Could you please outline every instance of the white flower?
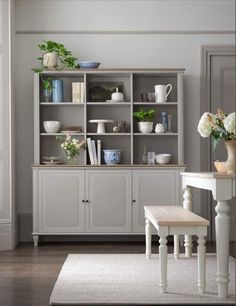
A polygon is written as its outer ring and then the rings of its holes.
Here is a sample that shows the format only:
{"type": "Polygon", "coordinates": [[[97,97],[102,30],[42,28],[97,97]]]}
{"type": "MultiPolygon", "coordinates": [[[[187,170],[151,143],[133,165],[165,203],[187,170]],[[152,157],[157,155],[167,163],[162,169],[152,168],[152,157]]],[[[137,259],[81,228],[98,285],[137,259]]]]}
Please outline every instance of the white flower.
{"type": "Polygon", "coordinates": [[[226,130],[230,133],[233,133],[234,135],[236,134],[235,121],[235,112],[231,113],[223,120],[223,122],[224,126],[226,130]]]}
{"type": "Polygon", "coordinates": [[[66,137],[66,141],[70,141],[71,140],[71,136],[69,132],[67,132],[66,137]]]}
{"type": "Polygon", "coordinates": [[[64,148],[64,143],[62,143],[61,146],[61,148],[64,148]]]}
{"type": "Polygon", "coordinates": [[[212,131],[212,126],[211,128],[210,122],[208,116],[210,115],[213,119],[213,114],[206,112],[202,115],[202,116],[199,122],[198,126],[198,130],[199,134],[203,137],[209,137],[212,131]]]}

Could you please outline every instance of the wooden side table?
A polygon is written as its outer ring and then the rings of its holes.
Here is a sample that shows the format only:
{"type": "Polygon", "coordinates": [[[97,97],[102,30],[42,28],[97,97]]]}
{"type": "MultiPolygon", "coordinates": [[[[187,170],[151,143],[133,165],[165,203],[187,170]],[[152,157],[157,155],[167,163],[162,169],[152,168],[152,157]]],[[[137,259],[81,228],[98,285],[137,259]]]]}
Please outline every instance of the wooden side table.
{"type": "MultiPolygon", "coordinates": [[[[215,209],[217,214],[215,218],[216,236],[217,273],[216,280],[218,284],[218,296],[221,298],[228,298],[228,290],[229,274],[228,270],[229,262],[229,247],[230,225],[230,219],[229,215],[230,209],[229,205],[227,201],[236,196],[235,188],[236,178],[235,174],[226,174],[207,172],[194,173],[182,172],[182,186],[184,190],[184,196],[183,207],[192,211],[192,197],[190,187],[194,187],[206,190],[210,190],[215,201],[217,201],[217,205],[215,209]]],[[[186,256],[191,256],[192,250],[192,245],[191,236],[185,236],[185,246],[186,256]]]]}

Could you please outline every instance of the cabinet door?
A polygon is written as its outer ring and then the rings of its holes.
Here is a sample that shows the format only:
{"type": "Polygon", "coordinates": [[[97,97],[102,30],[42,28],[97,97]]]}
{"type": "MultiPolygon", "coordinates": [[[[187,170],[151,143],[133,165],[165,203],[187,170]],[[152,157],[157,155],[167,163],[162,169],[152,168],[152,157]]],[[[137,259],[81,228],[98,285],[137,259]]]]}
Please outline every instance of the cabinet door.
{"type": "Polygon", "coordinates": [[[56,170],[52,171],[46,171],[44,170],[40,172],[39,181],[39,227],[41,232],[54,233],[75,233],[84,231],[85,223],[85,208],[82,202],[84,198],[84,171],[73,170],[69,171],[65,170],[61,171],[56,170]]]}
{"type": "Polygon", "coordinates": [[[135,201],[133,207],[133,232],[140,233],[144,233],[144,226],[145,222],[144,215],[144,206],[173,205],[177,205],[179,200],[180,193],[179,182],[179,171],[168,170],[164,171],[165,170],[133,170],[133,198],[135,201]]]}
{"type": "Polygon", "coordinates": [[[132,208],[131,199],[132,194],[131,191],[132,186],[131,181],[131,176],[132,172],[128,170],[97,170],[93,171],[88,170],[86,173],[86,199],[89,201],[86,206],[86,232],[104,232],[108,233],[125,232],[131,232],[132,228],[131,223],[131,212],[132,208]]]}

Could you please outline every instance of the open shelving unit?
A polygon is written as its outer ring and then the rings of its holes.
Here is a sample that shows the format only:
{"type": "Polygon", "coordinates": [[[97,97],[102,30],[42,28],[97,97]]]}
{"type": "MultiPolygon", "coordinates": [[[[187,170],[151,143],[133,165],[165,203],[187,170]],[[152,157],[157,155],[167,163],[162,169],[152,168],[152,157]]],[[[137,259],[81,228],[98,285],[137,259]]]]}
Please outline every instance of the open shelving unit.
{"type": "MultiPolygon", "coordinates": [[[[50,77],[63,80],[64,94],[64,102],[57,103],[44,101],[41,79],[37,73],[34,76],[34,104],[35,110],[34,115],[35,129],[34,145],[35,151],[34,160],[35,164],[40,164],[43,156],[60,156],[65,161],[64,153],[56,139],[56,135],[65,135],[65,133],[46,133],[43,127],[43,121],[50,120],[60,121],[62,124],[61,130],[69,126],[82,126],[82,133],[70,133],[74,137],[85,140],[89,137],[95,140],[101,140],[102,145],[102,149],[122,149],[122,159],[121,163],[127,165],[142,165],[143,146],[147,146],[147,151],[154,151],[157,153],[172,153],[171,164],[183,165],[184,161],[183,149],[184,145],[183,140],[183,79],[184,69],[107,69],[85,70],[76,69],[63,71],[45,70],[42,77],[50,77]],[[172,122],[173,132],[169,133],[157,134],[153,131],[152,133],[144,134],[139,133],[136,120],[133,117],[133,112],[141,109],[139,108],[148,109],[154,108],[156,112],[154,122],[154,128],[156,123],[161,121],[161,112],[165,111],[169,114],[172,114],[172,122]],[[93,84],[102,84],[110,82],[122,85],[125,102],[119,102],[93,101],[91,90],[93,84]],[[141,93],[154,92],[154,86],[158,84],[167,84],[171,83],[173,88],[166,103],[146,102],[141,102],[141,93]],[[106,133],[102,134],[96,134],[96,125],[88,122],[92,119],[111,119],[115,121],[126,121],[128,124],[127,133],[113,133],[112,128],[113,124],[106,124],[106,133]],[[85,86],[85,103],[72,103],[72,82],[84,82],[85,86]]],[[[90,164],[87,153],[81,151],[79,158],[79,163],[86,165],[90,164]]]]}

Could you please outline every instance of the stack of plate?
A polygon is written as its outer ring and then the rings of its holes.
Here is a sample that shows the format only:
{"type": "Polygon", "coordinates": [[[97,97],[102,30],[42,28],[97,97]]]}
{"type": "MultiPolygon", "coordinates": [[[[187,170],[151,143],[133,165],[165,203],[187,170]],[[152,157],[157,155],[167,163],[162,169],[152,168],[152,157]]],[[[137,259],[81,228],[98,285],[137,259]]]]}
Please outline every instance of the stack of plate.
{"type": "Polygon", "coordinates": [[[58,156],[46,156],[42,157],[42,164],[49,165],[55,165],[62,164],[61,158],[58,156]]]}

